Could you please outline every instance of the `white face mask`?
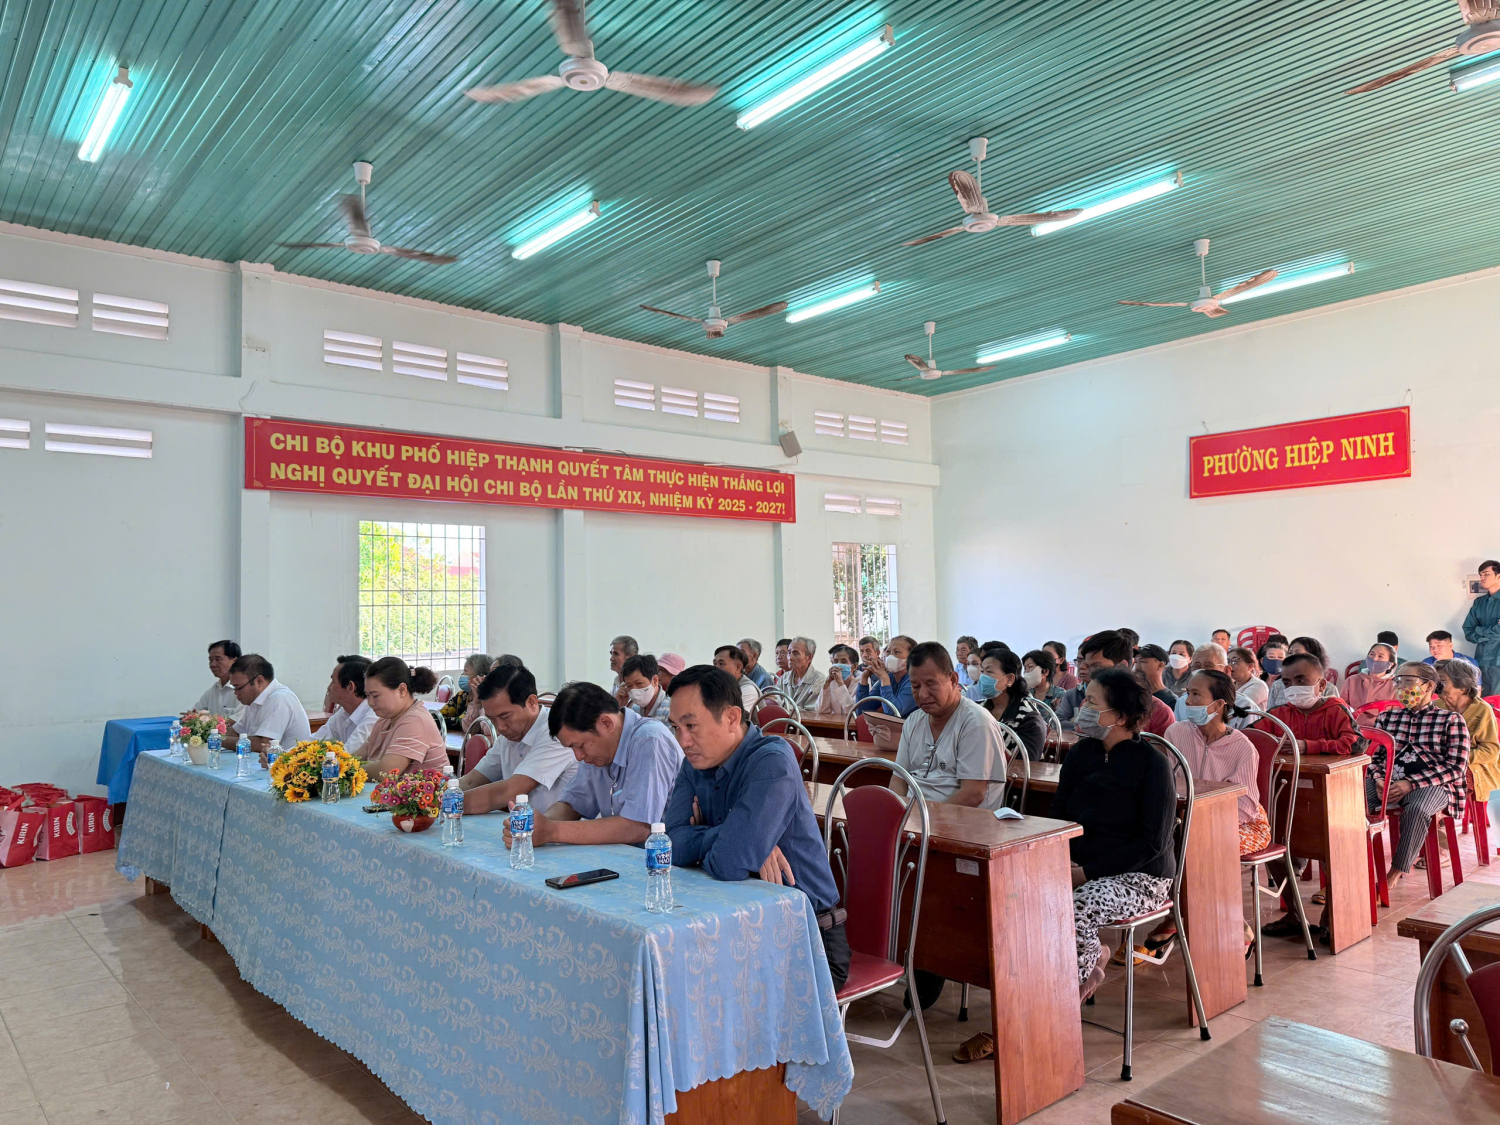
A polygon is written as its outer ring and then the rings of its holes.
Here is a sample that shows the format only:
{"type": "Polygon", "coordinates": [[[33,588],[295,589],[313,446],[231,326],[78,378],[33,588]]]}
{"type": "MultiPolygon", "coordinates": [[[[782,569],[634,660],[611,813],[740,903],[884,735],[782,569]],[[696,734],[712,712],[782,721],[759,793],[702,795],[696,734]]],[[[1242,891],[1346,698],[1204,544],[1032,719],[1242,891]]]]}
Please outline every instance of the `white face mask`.
{"type": "Polygon", "coordinates": [[[967,665],[967,672],[969,679],[972,684],[978,684],[981,673],[981,666],[976,663],[971,663],[967,665]]]}
{"type": "Polygon", "coordinates": [[[655,693],[655,688],[649,687],[635,688],[629,690],[629,697],[632,703],[639,707],[645,707],[652,699],[655,693]]]}
{"type": "Polygon", "coordinates": [[[1319,695],[1317,689],[1311,686],[1293,685],[1284,688],[1287,702],[1300,708],[1308,708],[1318,701],[1319,695]]]}
{"type": "Polygon", "coordinates": [[[1168,664],[1174,672],[1180,672],[1190,664],[1190,657],[1177,653],[1171,653],[1168,658],[1168,664]]]}
{"type": "Polygon", "coordinates": [[[1043,673],[1041,669],[1034,666],[1024,671],[1024,681],[1027,687],[1033,690],[1039,685],[1043,678],[1043,673]]]}
{"type": "Polygon", "coordinates": [[[892,654],[886,656],[884,661],[885,667],[889,673],[894,674],[898,673],[900,669],[900,658],[892,654]]]}

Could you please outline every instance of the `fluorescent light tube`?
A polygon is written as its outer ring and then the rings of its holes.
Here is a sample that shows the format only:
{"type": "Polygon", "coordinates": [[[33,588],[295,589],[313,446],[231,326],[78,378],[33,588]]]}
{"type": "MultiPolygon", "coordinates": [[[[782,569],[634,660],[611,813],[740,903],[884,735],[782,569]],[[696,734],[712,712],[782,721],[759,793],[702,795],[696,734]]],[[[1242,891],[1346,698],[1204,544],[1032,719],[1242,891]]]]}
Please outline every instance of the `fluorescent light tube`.
{"type": "Polygon", "coordinates": [[[584,227],[595,220],[600,214],[598,201],[594,200],[586,209],[573,215],[547,230],[513,249],[512,258],[523,260],[532,256],[584,227]]]}
{"type": "Polygon", "coordinates": [[[1456,92],[1464,92],[1500,80],[1500,59],[1496,59],[1484,65],[1473,65],[1450,70],[1450,86],[1456,92]]]}
{"type": "Polygon", "coordinates": [[[1253,298],[1260,297],[1340,277],[1354,272],[1353,264],[1347,262],[1296,273],[1280,276],[1268,283],[1221,301],[1221,305],[1228,305],[1253,298]]]}
{"type": "Polygon", "coordinates": [[[1063,220],[1034,224],[1031,229],[1034,236],[1041,236],[1109,214],[1168,193],[1180,187],[1182,182],[1181,172],[1176,172],[1170,176],[1133,188],[1094,204],[1084,207],[1079,215],[1063,220]]]}
{"type": "Polygon", "coordinates": [[[877,281],[857,288],[849,290],[822,301],[799,308],[787,314],[786,321],[794,324],[853,304],[879,294],[881,285],[877,281]]]}
{"type": "Polygon", "coordinates": [[[887,23],[880,35],[864,42],[738,115],[736,121],[737,126],[745,131],[753,128],[803,100],[889,49],[894,43],[893,27],[887,23]]]}
{"type": "Polygon", "coordinates": [[[107,89],[78,151],[78,158],[85,162],[97,162],[124,109],[133,87],[126,67],[120,66],[117,74],[107,89]]]}
{"type": "Polygon", "coordinates": [[[978,355],[977,362],[981,364],[990,364],[1062,345],[1070,342],[1072,338],[1071,333],[1059,330],[1038,335],[1012,338],[990,346],[989,350],[985,351],[978,355]]]}

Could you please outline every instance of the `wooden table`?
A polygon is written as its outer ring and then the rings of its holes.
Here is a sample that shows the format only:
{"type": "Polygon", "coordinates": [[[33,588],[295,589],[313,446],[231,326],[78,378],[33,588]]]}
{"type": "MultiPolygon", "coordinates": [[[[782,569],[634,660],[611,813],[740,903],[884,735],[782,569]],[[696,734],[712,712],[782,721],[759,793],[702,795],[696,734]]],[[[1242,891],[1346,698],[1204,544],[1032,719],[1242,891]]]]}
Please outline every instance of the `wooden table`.
{"type": "Polygon", "coordinates": [[[331,716],[331,713],[326,711],[310,711],[307,715],[311,732],[316,732],[325,725],[331,716]]]}
{"type": "MultiPolygon", "coordinates": [[[[1335,954],[1371,936],[1371,929],[1364,781],[1367,756],[1303,755],[1301,761],[1291,844],[1293,857],[1320,861],[1327,873],[1330,949],[1335,954]]],[[[1285,815],[1285,797],[1277,816],[1285,815]]],[[[1277,761],[1289,765],[1288,758],[1277,761]]]]}
{"type": "MultiPolygon", "coordinates": [[[[820,736],[837,740],[844,740],[844,719],[831,716],[821,716],[805,714],[799,721],[815,736],[820,736]]],[[[851,739],[853,734],[853,723],[850,727],[851,739]]]]}
{"type": "Polygon", "coordinates": [[[1308,1123],[1386,1125],[1441,1122],[1447,1125],[1477,1125],[1500,1120],[1500,1081],[1472,1070],[1380,1046],[1334,1032],[1271,1017],[1112,1108],[1112,1125],[1304,1125],[1308,1123]]]}
{"type": "MultiPolygon", "coordinates": [[[[1246,790],[1243,785],[1225,782],[1196,782],[1194,810],[1182,884],[1183,916],[1205,1012],[1210,1019],[1243,1002],[1247,997],[1243,929],[1243,877],[1239,861],[1237,800],[1246,790]]],[[[1062,767],[1056,763],[1032,763],[1026,813],[1048,813],[1062,767]]],[[[1191,1026],[1198,1022],[1190,997],[1186,998],[1191,1026]]],[[[1019,782],[1019,764],[1012,766],[1012,784],[1019,782]]]]}
{"type": "MultiPolygon", "coordinates": [[[[992,998],[992,1029],[997,1047],[994,1061],[997,1121],[1010,1125],[1080,1088],[1085,1080],[1067,841],[1082,832],[1077,824],[1041,818],[999,821],[987,810],[943,804],[928,804],[931,833],[915,962],[921,968],[989,990],[992,998]]],[[[832,786],[810,783],[807,792],[821,820],[832,786]]],[[[920,824],[915,808],[908,824],[920,824]]]]}
{"type": "MultiPolygon", "coordinates": [[[[1467,1065],[1467,1058],[1457,1038],[1447,1029],[1451,1019],[1461,1018],[1468,1022],[1470,1043],[1491,1074],[1496,1074],[1495,1054],[1476,1006],[1450,960],[1445,962],[1432,991],[1429,1005],[1434,1056],[1459,1065],[1467,1065]]],[[[1420,910],[1402,919],[1397,926],[1398,935],[1417,939],[1419,957],[1424,960],[1435,941],[1448,927],[1480,909],[1500,904],[1500,886],[1476,881],[1471,879],[1429,902],[1420,910]]],[[[1469,933],[1459,943],[1473,970],[1500,961],[1500,922],[1469,933]]]]}

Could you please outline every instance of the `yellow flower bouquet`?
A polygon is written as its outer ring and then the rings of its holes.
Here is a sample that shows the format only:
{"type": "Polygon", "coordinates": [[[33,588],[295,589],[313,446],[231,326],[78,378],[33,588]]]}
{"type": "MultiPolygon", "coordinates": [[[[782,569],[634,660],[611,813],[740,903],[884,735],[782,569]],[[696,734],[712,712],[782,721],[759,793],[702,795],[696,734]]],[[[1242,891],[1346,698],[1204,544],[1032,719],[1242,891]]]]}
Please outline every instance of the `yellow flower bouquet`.
{"type": "Polygon", "coordinates": [[[340,766],[340,797],[352,797],[361,793],[368,779],[364,764],[345,751],[341,742],[312,740],[299,742],[292,748],[282,753],[270,767],[271,786],[277,798],[293,804],[322,797],[322,765],[326,754],[332,750],[340,766]]]}

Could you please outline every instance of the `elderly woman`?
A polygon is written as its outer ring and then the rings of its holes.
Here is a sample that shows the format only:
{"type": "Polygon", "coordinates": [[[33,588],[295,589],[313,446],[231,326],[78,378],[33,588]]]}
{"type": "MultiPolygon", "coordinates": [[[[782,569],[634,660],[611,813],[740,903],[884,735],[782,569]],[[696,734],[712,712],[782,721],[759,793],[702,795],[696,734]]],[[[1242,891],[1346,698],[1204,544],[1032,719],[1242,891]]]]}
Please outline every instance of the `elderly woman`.
{"type": "Polygon", "coordinates": [[[1490,827],[1500,828],[1500,734],[1492,707],[1482,699],[1479,668],[1460,659],[1440,660],[1434,665],[1439,677],[1439,696],[1441,704],[1462,716],[1470,734],[1469,785],[1471,795],[1479,804],[1476,815],[1488,814],[1490,827]]]}
{"type": "Polygon", "coordinates": [[[1400,809],[1400,836],[1393,853],[1388,879],[1393,883],[1409,873],[1434,816],[1442,813],[1461,818],[1468,790],[1468,770],[1472,742],[1462,715],[1433,703],[1439,677],[1434,667],[1413,662],[1400,665],[1394,679],[1399,707],[1380,712],[1374,727],[1390,735],[1395,745],[1395,755],[1389,756],[1383,743],[1375,746],[1366,778],[1366,800],[1371,813],[1380,812],[1381,792],[1389,770],[1389,806],[1400,809]]]}
{"type": "Polygon", "coordinates": [[[1396,651],[1390,646],[1379,642],[1371,646],[1363,663],[1361,671],[1350,675],[1345,682],[1343,696],[1352,709],[1356,709],[1368,703],[1396,700],[1397,690],[1394,678],[1396,663],[1396,651]]]}
{"type": "Polygon", "coordinates": [[[456,690],[440,711],[448,730],[467,733],[469,726],[482,715],[478,698],[478,684],[493,667],[494,661],[487,654],[475,653],[466,660],[456,685],[456,690]]]}
{"type": "Polygon", "coordinates": [[[399,658],[386,657],[372,663],[365,673],[366,700],[378,718],[361,749],[362,758],[373,764],[372,775],[378,778],[390,772],[401,773],[416,769],[441,769],[449,763],[443,736],[420,696],[434,689],[437,676],[427,667],[411,668],[399,658]]]}
{"type": "Polygon", "coordinates": [[[1254,744],[1240,731],[1229,727],[1232,720],[1245,717],[1245,710],[1239,705],[1231,676],[1218,670],[1201,670],[1190,676],[1184,697],[1186,717],[1169,728],[1164,736],[1184,753],[1195,780],[1211,782],[1233,782],[1245,785],[1248,791],[1238,798],[1239,853],[1245,855],[1264,849],[1270,845],[1270,826],[1259,796],[1259,756],[1254,744]]]}
{"type": "Polygon", "coordinates": [[[1265,681],[1260,678],[1260,666],[1252,649],[1240,646],[1231,648],[1228,653],[1227,670],[1238,699],[1243,700],[1243,704],[1258,710],[1265,710],[1268,702],[1269,688],[1265,681]]]}

